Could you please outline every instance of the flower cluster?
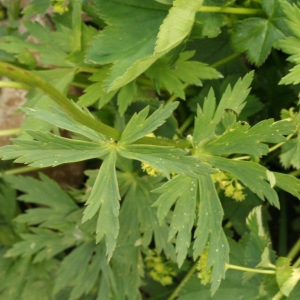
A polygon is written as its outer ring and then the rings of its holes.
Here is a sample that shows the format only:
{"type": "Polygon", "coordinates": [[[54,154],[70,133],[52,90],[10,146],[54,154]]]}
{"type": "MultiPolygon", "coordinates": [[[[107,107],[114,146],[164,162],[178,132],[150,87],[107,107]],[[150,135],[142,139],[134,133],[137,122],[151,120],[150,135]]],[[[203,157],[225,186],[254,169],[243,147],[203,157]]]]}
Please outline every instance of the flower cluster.
{"type": "Polygon", "coordinates": [[[237,201],[243,201],[247,195],[243,193],[244,188],[239,182],[236,178],[233,178],[223,172],[219,172],[217,173],[212,175],[213,180],[218,183],[220,188],[225,191],[224,192],[226,197],[230,197],[237,201]]]}
{"type": "Polygon", "coordinates": [[[201,280],[201,284],[205,285],[209,283],[211,278],[212,268],[213,267],[207,268],[208,257],[208,253],[209,245],[207,245],[201,255],[197,265],[197,272],[198,270],[197,277],[201,280]]]}
{"type": "Polygon", "coordinates": [[[57,13],[62,15],[63,14],[68,11],[67,0],[51,0],[51,5],[54,13],[57,13]]]}
{"type": "Polygon", "coordinates": [[[164,260],[162,256],[158,256],[156,252],[154,251],[150,251],[150,255],[145,258],[146,265],[149,270],[149,276],[154,280],[161,283],[163,286],[172,284],[173,282],[173,277],[177,275],[176,274],[174,267],[175,267],[168,262],[164,260]]]}
{"type": "Polygon", "coordinates": [[[149,164],[144,162],[142,162],[141,167],[143,171],[147,173],[147,174],[151,176],[156,177],[159,175],[163,175],[160,171],[153,167],[149,164]]]}

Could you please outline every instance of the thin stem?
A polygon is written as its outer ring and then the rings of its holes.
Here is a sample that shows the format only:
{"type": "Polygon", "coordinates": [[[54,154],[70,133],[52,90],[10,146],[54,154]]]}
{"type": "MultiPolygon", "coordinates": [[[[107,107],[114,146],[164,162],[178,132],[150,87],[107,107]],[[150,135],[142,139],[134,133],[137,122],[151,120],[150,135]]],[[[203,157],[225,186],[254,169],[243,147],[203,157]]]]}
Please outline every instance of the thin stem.
{"type": "Polygon", "coordinates": [[[181,126],[177,131],[179,134],[182,134],[190,125],[193,121],[194,120],[194,116],[192,115],[190,115],[184,122],[181,126]]]}
{"type": "Polygon", "coordinates": [[[209,6],[201,6],[201,9],[200,7],[199,12],[203,12],[222,13],[234,14],[251,15],[257,15],[262,14],[265,12],[261,9],[250,8],[232,7],[227,7],[209,6]]]}
{"type": "Polygon", "coordinates": [[[190,279],[197,269],[197,266],[198,262],[196,262],[183,279],[180,283],[167,300],[174,300],[178,295],[180,291],[186,283],[190,279]]]}
{"type": "Polygon", "coordinates": [[[235,53],[231,55],[212,64],[211,67],[216,68],[229,62],[242,55],[240,54],[242,53],[235,53]]]}
{"type": "Polygon", "coordinates": [[[16,82],[8,81],[0,81],[0,88],[12,88],[19,89],[28,90],[31,88],[27,85],[16,82]]]}
{"type": "Polygon", "coordinates": [[[279,290],[278,293],[270,300],[278,300],[282,299],[283,295],[284,296],[279,290]]]}
{"type": "Polygon", "coordinates": [[[251,268],[239,266],[236,265],[226,264],[226,269],[233,269],[241,271],[254,273],[267,274],[275,274],[275,270],[266,270],[251,268]]]}
{"type": "Polygon", "coordinates": [[[300,250],[300,239],[298,239],[298,241],[294,244],[292,248],[287,255],[288,258],[292,260],[293,259],[294,259],[300,250]]]}
{"type": "Polygon", "coordinates": [[[283,145],[294,136],[294,133],[286,137],[286,141],[279,143],[274,146],[270,148],[269,149],[269,153],[274,151],[279,148],[283,145]]]}
{"type": "Polygon", "coordinates": [[[73,118],[77,121],[86,126],[93,129],[98,132],[112,138],[116,140],[121,136],[121,132],[99,121],[98,121],[87,115],[82,111],[78,107],[59,91],[43,79],[33,73],[19,68],[7,63],[0,62],[0,73],[14,80],[19,81],[23,83],[32,87],[40,90],[46,94],[53,100],[67,113],[73,118]]]}
{"type": "Polygon", "coordinates": [[[12,129],[0,130],[0,137],[10,136],[12,135],[16,135],[20,130],[20,128],[14,128],[12,129]]]}
{"type": "Polygon", "coordinates": [[[294,268],[295,268],[299,267],[300,263],[300,257],[298,257],[298,259],[296,261],[292,266],[294,268]]]}
{"type": "Polygon", "coordinates": [[[39,170],[42,168],[33,167],[29,167],[27,166],[25,167],[21,167],[8,170],[0,172],[0,178],[6,175],[12,175],[17,174],[26,173],[39,170]]]}

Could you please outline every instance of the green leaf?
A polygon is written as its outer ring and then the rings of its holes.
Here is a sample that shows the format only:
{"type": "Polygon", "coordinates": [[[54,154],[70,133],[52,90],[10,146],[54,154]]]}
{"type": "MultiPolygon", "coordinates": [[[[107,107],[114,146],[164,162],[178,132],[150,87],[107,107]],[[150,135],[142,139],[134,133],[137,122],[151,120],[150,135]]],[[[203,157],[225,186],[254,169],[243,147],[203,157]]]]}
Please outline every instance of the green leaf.
{"type": "Polygon", "coordinates": [[[276,186],[285,191],[296,197],[300,200],[300,179],[299,179],[294,176],[288,174],[284,174],[275,172],[272,173],[275,175],[276,181],[276,186]]]}
{"type": "Polygon", "coordinates": [[[104,19],[109,24],[91,43],[86,56],[86,61],[90,63],[101,64],[114,63],[109,76],[106,81],[106,87],[111,90],[117,89],[133,80],[152,64],[158,58],[153,58],[156,37],[160,26],[167,14],[165,6],[150,0],[141,2],[137,0],[123,1],[105,1],[101,0],[94,3],[94,8],[104,19]]]}
{"type": "Polygon", "coordinates": [[[42,121],[49,123],[63,129],[80,134],[90,139],[95,142],[100,142],[106,140],[106,137],[95,131],[83,125],[75,120],[66,113],[57,107],[53,107],[48,111],[37,108],[21,108],[26,114],[31,116],[42,121]]]}
{"type": "Polygon", "coordinates": [[[299,49],[300,45],[300,34],[299,30],[300,22],[299,20],[300,16],[300,8],[295,4],[290,4],[287,2],[283,2],[282,5],[284,13],[286,18],[285,21],[287,25],[294,35],[295,36],[290,36],[283,39],[278,42],[278,46],[287,54],[292,55],[287,59],[291,62],[297,65],[290,70],[288,75],[284,76],[278,84],[298,84],[300,81],[300,76],[299,57],[300,53],[299,49]]]}
{"type": "Polygon", "coordinates": [[[232,45],[236,51],[245,52],[249,61],[253,63],[257,66],[261,65],[265,61],[272,49],[278,41],[286,36],[287,32],[284,23],[284,16],[281,7],[281,2],[278,0],[262,0],[262,8],[266,14],[266,18],[258,17],[252,17],[238,22],[234,25],[232,39],[232,45]]]}
{"type": "Polygon", "coordinates": [[[171,241],[176,235],[176,245],[177,261],[180,268],[186,258],[191,241],[192,227],[194,226],[197,192],[197,186],[196,179],[182,175],[178,175],[152,192],[161,193],[161,195],[153,205],[154,206],[158,207],[158,217],[160,224],[163,224],[164,219],[165,219],[174,203],[176,202],[175,208],[172,215],[168,240],[171,241]]]}
{"type": "Polygon", "coordinates": [[[118,90],[107,92],[104,87],[104,81],[107,77],[109,73],[109,66],[104,66],[101,68],[90,77],[89,80],[96,83],[94,83],[90,84],[84,91],[83,95],[79,97],[79,99],[77,103],[79,106],[90,106],[99,101],[98,105],[98,108],[101,108],[111,100],[115,95],[118,91],[118,90]]]}
{"type": "Polygon", "coordinates": [[[142,73],[149,67],[159,58],[178,45],[187,37],[193,25],[196,12],[202,4],[202,0],[192,1],[187,2],[180,0],[176,0],[167,15],[164,5],[150,1],[143,1],[131,0],[126,3],[119,1],[99,1],[95,3],[95,7],[109,24],[101,34],[92,42],[86,57],[87,62],[101,64],[114,63],[109,76],[106,81],[106,86],[109,91],[116,89],[130,82],[142,73]]]}
{"type": "Polygon", "coordinates": [[[293,269],[290,265],[290,259],[285,257],[279,257],[276,261],[276,279],[281,293],[287,297],[289,297],[290,294],[300,279],[300,269],[293,269]]]}
{"type": "Polygon", "coordinates": [[[147,117],[149,110],[149,106],[147,107],[137,114],[135,113],[130,120],[121,135],[119,142],[123,144],[129,144],[145,136],[153,131],[163,124],[167,118],[171,116],[172,112],[176,109],[179,103],[175,102],[166,105],[166,106],[161,105],[159,108],[148,117],[147,117]]]}
{"type": "Polygon", "coordinates": [[[46,133],[35,131],[26,131],[36,140],[30,140],[14,139],[14,145],[3,146],[0,150],[0,155],[4,160],[15,159],[15,162],[28,164],[29,166],[36,167],[41,167],[56,166],[65,163],[75,162],[89,159],[104,156],[108,151],[107,144],[103,143],[88,142],[84,141],[63,138],[50,133],[46,133]]]}
{"type": "Polygon", "coordinates": [[[298,136],[286,142],[282,147],[282,153],[280,156],[280,161],[285,168],[293,167],[297,169],[300,169],[300,135],[298,135],[298,136]]]}
{"type": "Polygon", "coordinates": [[[119,203],[120,198],[116,174],[115,165],[117,157],[116,151],[112,150],[103,161],[95,182],[91,193],[86,203],[87,207],[84,212],[84,215],[82,221],[83,223],[90,219],[99,211],[96,232],[96,241],[99,242],[105,237],[106,247],[106,252],[109,260],[110,259],[116,246],[116,241],[119,230],[119,222],[118,217],[120,204],[119,203]]]}
{"type": "Polygon", "coordinates": [[[185,151],[177,148],[172,148],[164,146],[144,145],[128,145],[128,146],[118,148],[118,154],[126,158],[138,160],[146,163],[150,165],[164,174],[168,179],[170,171],[172,171],[176,173],[185,174],[194,178],[196,173],[214,173],[215,171],[207,165],[202,163],[199,159],[191,156],[187,156],[185,151]]]}
{"type": "Polygon", "coordinates": [[[26,214],[19,214],[15,220],[15,221],[21,223],[25,223],[29,225],[35,225],[40,224],[44,227],[53,227],[58,228],[67,224],[65,219],[67,215],[78,208],[73,199],[64,191],[61,188],[56,182],[50,179],[42,173],[39,174],[41,180],[38,180],[31,177],[19,176],[7,176],[6,181],[16,190],[21,191],[25,194],[18,196],[18,200],[33,204],[33,203],[39,205],[40,207],[26,210],[26,214]]]}
{"type": "MultiPolygon", "coordinates": [[[[54,294],[58,294],[58,292],[68,287],[72,289],[68,299],[73,300],[79,299],[84,295],[86,295],[94,288],[102,271],[102,275],[111,285],[111,289],[115,288],[115,284],[111,269],[107,264],[103,244],[95,245],[94,241],[90,241],[85,243],[84,243],[79,246],[64,258],[56,276],[54,286],[54,294]]],[[[101,289],[101,285],[100,285],[97,289],[101,289]]],[[[107,295],[108,297],[108,290],[107,295]]]]}
{"type": "Polygon", "coordinates": [[[22,241],[16,243],[6,252],[5,257],[14,257],[19,256],[26,257],[30,257],[35,254],[33,261],[33,263],[39,262],[50,259],[63,251],[76,245],[82,238],[83,240],[84,235],[81,235],[79,240],[75,234],[74,236],[75,231],[71,229],[71,230],[63,232],[63,234],[59,234],[52,230],[41,228],[31,228],[32,233],[21,234],[22,241]]]}
{"type": "Polygon", "coordinates": [[[245,259],[247,266],[254,267],[259,266],[266,261],[265,254],[270,254],[267,250],[271,241],[265,229],[262,211],[262,206],[257,206],[250,212],[246,220],[247,227],[250,231],[249,237],[245,236],[245,241],[242,242],[245,244],[245,259]]]}
{"type": "Polygon", "coordinates": [[[202,110],[199,105],[197,111],[197,116],[195,120],[194,139],[194,144],[197,145],[202,141],[204,142],[211,139],[215,134],[215,128],[217,124],[221,121],[225,111],[230,110],[234,111],[236,114],[240,114],[242,110],[246,104],[245,101],[250,91],[249,87],[252,81],[253,77],[253,72],[249,72],[243,79],[239,79],[232,89],[229,84],[223,94],[218,106],[216,107],[216,101],[215,96],[213,90],[210,90],[209,95],[205,98],[202,110]]]}
{"type": "Polygon", "coordinates": [[[50,5],[50,0],[32,0],[30,4],[25,6],[23,10],[24,17],[27,18],[28,18],[35,14],[45,14],[50,5]]]}
{"type": "Polygon", "coordinates": [[[234,160],[213,156],[207,156],[206,160],[215,167],[234,175],[238,179],[262,200],[264,201],[265,197],[269,202],[269,203],[279,208],[279,202],[277,194],[268,181],[267,174],[267,169],[257,163],[253,162],[234,160]]]}
{"type": "Polygon", "coordinates": [[[117,102],[119,107],[119,111],[122,117],[124,114],[127,108],[133,101],[137,95],[137,86],[135,81],[133,81],[129,83],[121,88],[119,94],[118,92],[117,102]]]}
{"type": "Polygon", "coordinates": [[[213,182],[211,177],[207,175],[198,175],[198,179],[200,204],[198,212],[198,221],[195,233],[195,238],[193,255],[195,259],[201,254],[207,244],[209,245],[207,268],[213,267],[211,278],[211,293],[214,294],[220,285],[222,278],[225,278],[225,265],[229,260],[229,247],[227,239],[222,228],[223,214],[223,210],[213,182]]]}
{"type": "Polygon", "coordinates": [[[290,122],[282,121],[276,122],[272,119],[264,120],[251,127],[248,124],[244,125],[237,123],[222,135],[217,137],[213,140],[204,146],[204,150],[214,155],[227,155],[235,153],[247,154],[260,157],[267,154],[269,150],[267,143],[278,143],[283,142],[286,140],[284,136],[294,132],[295,126],[290,122]]]}
{"type": "Polygon", "coordinates": [[[188,59],[194,55],[194,51],[187,51],[179,54],[179,57],[174,64],[172,61],[172,57],[163,57],[157,60],[145,73],[145,75],[155,82],[159,88],[163,87],[167,89],[170,94],[173,94],[182,99],[185,99],[184,87],[184,83],[198,85],[202,85],[201,79],[214,79],[222,77],[220,73],[213,68],[208,66],[209,65],[196,61],[189,61],[188,59]]]}

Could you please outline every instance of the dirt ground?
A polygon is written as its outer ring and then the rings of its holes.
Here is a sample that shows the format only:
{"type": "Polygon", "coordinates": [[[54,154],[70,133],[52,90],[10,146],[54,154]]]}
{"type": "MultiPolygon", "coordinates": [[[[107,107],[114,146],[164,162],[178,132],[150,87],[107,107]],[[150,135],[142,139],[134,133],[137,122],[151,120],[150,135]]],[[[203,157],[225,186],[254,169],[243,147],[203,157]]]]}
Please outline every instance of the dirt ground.
{"type": "MultiPolygon", "coordinates": [[[[18,108],[22,106],[26,101],[26,91],[18,89],[2,88],[0,91],[0,131],[17,128],[21,127],[24,116],[20,111],[18,113],[18,108]]],[[[79,162],[60,166],[43,170],[46,174],[57,181],[63,188],[67,188],[69,186],[75,187],[79,187],[82,183],[84,166],[84,162],[79,162]]],[[[11,144],[11,139],[16,137],[12,135],[10,136],[0,136],[0,146],[8,145],[11,144]]],[[[8,79],[2,78],[3,81],[8,79]]]]}

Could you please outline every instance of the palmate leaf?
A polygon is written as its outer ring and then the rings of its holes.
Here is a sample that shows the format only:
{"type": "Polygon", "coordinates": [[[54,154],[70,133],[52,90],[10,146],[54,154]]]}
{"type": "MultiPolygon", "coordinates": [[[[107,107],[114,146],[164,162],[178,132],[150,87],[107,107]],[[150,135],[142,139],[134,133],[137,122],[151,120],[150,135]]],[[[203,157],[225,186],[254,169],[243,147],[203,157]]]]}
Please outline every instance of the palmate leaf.
{"type": "Polygon", "coordinates": [[[194,55],[194,51],[186,51],[179,54],[179,57],[175,63],[171,63],[172,57],[163,57],[156,61],[145,73],[145,75],[155,82],[158,88],[165,87],[170,94],[174,94],[182,99],[185,99],[184,87],[184,83],[187,83],[197,85],[201,85],[201,79],[212,79],[221,78],[222,76],[218,71],[211,67],[206,64],[196,61],[190,61],[189,59],[194,55]]]}
{"type": "MultiPolygon", "coordinates": [[[[68,299],[72,300],[81,299],[82,296],[87,296],[91,292],[99,278],[102,271],[101,277],[107,285],[103,292],[104,299],[109,299],[111,293],[117,293],[115,283],[111,269],[106,260],[105,251],[105,246],[101,243],[96,246],[93,240],[88,242],[84,243],[79,246],[64,258],[58,271],[58,273],[55,279],[54,288],[54,295],[58,294],[62,290],[66,288],[72,288],[68,299]]],[[[103,288],[103,283],[98,286],[99,291],[93,292],[100,293],[103,288]]]]}
{"type": "Polygon", "coordinates": [[[222,135],[208,143],[203,146],[204,150],[214,155],[228,155],[234,153],[248,154],[260,157],[267,154],[269,150],[267,143],[278,143],[283,142],[287,139],[282,135],[287,135],[293,133],[295,129],[295,125],[290,122],[284,121],[274,122],[273,118],[268,120],[264,120],[251,127],[248,124],[244,125],[237,123],[222,135]]]}
{"type": "Polygon", "coordinates": [[[233,88],[229,85],[228,86],[223,94],[218,106],[216,108],[216,101],[215,96],[213,90],[210,90],[208,95],[205,99],[202,110],[198,105],[197,116],[195,120],[194,139],[194,144],[197,145],[202,141],[206,141],[210,139],[215,135],[214,131],[216,126],[221,120],[224,114],[225,110],[230,110],[234,111],[237,115],[241,113],[242,110],[246,104],[245,100],[249,94],[250,90],[249,88],[253,78],[254,73],[250,71],[243,79],[239,79],[233,88]]]}
{"type": "Polygon", "coordinates": [[[135,113],[130,120],[121,135],[119,142],[122,144],[129,144],[150,133],[156,129],[164,123],[167,118],[171,116],[172,112],[176,109],[179,103],[175,102],[170,104],[169,104],[164,107],[162,105],[148,117],[147,117],[149,110],[149,106],[148,106],[137,114],[135,113]]]}
{"type": "Polygon", "coordinates": [[[65,163],[75,162],[98,157],[105,155],[108,151],[107,145],[105,143],[99,144],[99,143],[68,139],[57,136],[51,133],[46,133],[34,131],[26,131],[36,140],[14,139],[14,145],[3,146],[0,150],[0,157],[5,160],[11,159],[15,159],[15,162],[28,164],[29,166],[36,167],[43,167],[56,166],[65,163]]]}
{"type": "Polygon", "coordinates": [[[86,203],[87,207],[84,212],[82,222],[85,222],[90,219],[99,211],[98,219],[96,229],[96,241],[99,242],[105,237],[106,246],[108,259],[110,259],[116,246],[116,241],[119,230],[119,222],[118,217],[120,204],[119,203],[120,198],[115,166],[117,157],[116,151],[112,150],[111,151],[104,160],[99,171],[89,198],[86,203]]]}
{"type": "Polygon", "coordinates": [[[92,42],[86,57],[87,61],[92,63],[101,64],[114,63],[111,72],[106,81],[106,86],[108,91],[117,89],[133,80],[142,73],[158,59],[183,41],[189,33],[193,25],[195,14],[198,9],[202,4],[203,0],[191,1],[175,0],[168,14],[165,5],[149,0],[141,2],[137,0],[123,1],[101,1],[95,2],[95,8],[106,21],[109,25],[92,42]]]}
{"type": "Polygon", "coordinates": [[[42,228],[31,228],[32,233],[21,234],[22,241],[16,243],[6,252],[5,257],[15,257],[19,256],[26,257],[30,257],[34,255],[33,263],[40,262],[47,260],[53,257],[67,249],[77,245],[85,238],[84,234],[76,234],[76,230],[74,228],[74,224],[66,224],[65,227],[69,225],[70,229],[59,233],[53,231],[48,229],[42,228]]]}
{"type": "Polygon", "coordinates": [[[281,80],[279,84],[298,84],[300,81],[300,69],[299,65],[300,59],[300,53],[299,49],[300,45],[300,34],[299,30],[300,22],[300,8],[295,4],[290,4],[287,2],[283,2],[282,5],[284,13],[286,17],[285,21],[290,29],[294,35],[281,40],[278,42],[278,46],[286,53],[292,55],[287,59],[292,62],[298,65],[291,69],[288,75],[284,76],[281,80]]]}
{"type": "Polygon", "coordinates": [[[284,22],[285,17],[282,11],[280,0],[262,0],[262,7],[267,17],[268,18],[260,17],[252,17],[239,22],[234,26],[232,38],[232,44],[235,50],[243,52],[245,51],[249,61],[258,66],[262,64],[268,56],[271,50],[279,40],[285,37],[289,33],[284,22]]]}
{"type": "Polygon", "coordinates": [[[25,194],[20,195],[17,199],[24,202],[37,204],[42,207],[27,210],[25,214],[18,215],[15,221],[20,223],[24,223],[28,225],[35,225],[39,224],[44,227],[49,227],[57,229],[66,225],[66,216],[70,213],[78,208],[73,199],[64,191],[61,188],[56,182],[50,179],[42,173],[39,174],[41,180],[38,180],[31,177],[19,176],[8,176],[4,179],[16,190],[21,191],[25,194]]]}
{"type": "Polygon", "coordinates": [[[209,242],[209,249],[208,268],[213,267],[211,282],[212,283],[211,290],[213,294],[217,289],[225,275],[225,263],[228,262],[229,248],[228,243],[222,228],[223,210],[212,180],[209,175],[198,175],[197,178],[192,178],[182,175],[178,175],[154,191],[162,194],[153,205],[158,207],[158,217],[161,224],[170,211],[172,206],[175,205],[175,209],[172,213],[172,217],[170,226],[169,239],[176,237],[176,243],[177,261],[180,266],[186,257],[191,241],[191,229],[194,224],[196,203],[200,200],[198,220],[193,248],[193,255],[196,260],[209,242]]]}
{"type": "Polygon", "coordinates": [[[170,177],[169,173],[171,171],[182,174],[185,174],[192,177],[195,177],[195,173],[205,174],[209,173],[213,173],[216,171],[206,164],[203,164],[200,160],[195,157],[187,156],[185,151],[181,149],[177,148],[163,146],[145,145],[128,145],[125,147],[120,147],[118,150],[118,154],[123,157],[130,159],[135,159],[147,163],[161,172],[168,178],[170,177]]]}

